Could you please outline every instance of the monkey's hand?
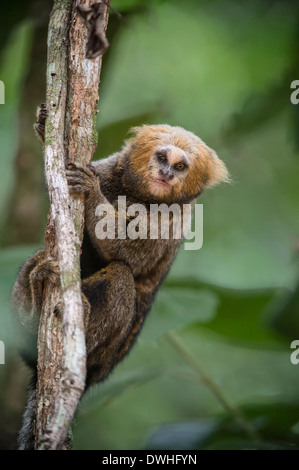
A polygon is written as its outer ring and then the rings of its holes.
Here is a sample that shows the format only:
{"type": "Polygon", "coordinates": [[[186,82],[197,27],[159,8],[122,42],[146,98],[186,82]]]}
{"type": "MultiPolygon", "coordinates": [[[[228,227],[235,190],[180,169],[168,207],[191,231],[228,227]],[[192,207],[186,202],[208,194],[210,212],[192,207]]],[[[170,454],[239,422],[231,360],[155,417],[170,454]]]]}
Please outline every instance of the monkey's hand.
{"type": "Polygon", "coordinates": [[[92,194],[96,193],[100,193],[100,184],[99,177],[96,172],[92,165],[83,166],[83,165],[76,163],[69,163],[67,167],[66,174],[68,184],[71,192],[77,194],[83,194],[88,197],[92,194]]]}
{"type": "Polygon", "coordinates": [[[46,119],[48,116],[48,111],[45,103],[43,103],[37,110],[36,117],[36,121],[33,126],[36,134],[39,140],[44,144],[45,127],[45,123],[46,119]]]}

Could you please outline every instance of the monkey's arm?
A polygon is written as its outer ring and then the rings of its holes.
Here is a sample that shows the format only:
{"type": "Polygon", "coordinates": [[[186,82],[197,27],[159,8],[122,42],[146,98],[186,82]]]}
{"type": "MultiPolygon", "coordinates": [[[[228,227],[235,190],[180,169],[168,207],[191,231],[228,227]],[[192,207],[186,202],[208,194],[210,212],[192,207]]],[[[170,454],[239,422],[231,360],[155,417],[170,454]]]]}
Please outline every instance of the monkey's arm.
{"type": "Polygon", "coordinates": [[[156,294],[160,286],[164,280],[168,273],[174,259],[179,248],[179,242],[175,245],[169,245],[161,257],[153,267],[144,275],[137,275],[135,279],[137,296],[137,307],[140,312],[144,315],[146,315],[150,309],[153,303],[156,294]]]}
{"type": "MultiPolygon", "coordinates": [[[[120,259],[128,263],[132,257],[132,253],[128,251],[128,246],[132,241],[132,251],[136,252],[136,240],[126,240],[118,237],[118,229],[117,231],[119,217],[124,217],[117,210],[108,200],[101,191],[100,180],[99,176],[95,169],[90,165],[85,166],[78,164],[70,163],[68,167],[66,174],[70,191],[76,194],[84,194],[85,198],[85,223],[93,244],[107,261],[114,259],[120,259]],[[99,205],[103,205],[109,212],[108,216],[112,218],[115,229],[114,237],[109,237],[102,239],[97,238],[96,227],[100,217],[105,214],[97,214],[96,211],[99,205]]],[[[125,222],[130,220],[125,213],[125,222]]]]}
{"type": "MultiPolygon", "coordinates": [[[[164,278],[175,256],[182,239],[158,240],[150,239],[150,215],[147,211],[143,216],[147,218],[144,221],[147,227],[147,235],[146,239],[136,238],[127,236],[126,232],[120,236],[119,229],[119,222],[126,224],[131,221],[125,208],[125,214],[119,213],[115,207],[110,203],[102,192],[99,175],[99,171],[90,166],[85,167],[77,164],[71,164],[66,172],[70,191],[85,195],[85,223],[91,240],[93,245],[101,256],[108,262],[117,259],[125,262],[131,267],[134,277],[152,271],[151,281],[152,283],[151,290],[156,289],[164,278]],[[97,225],[105,212],[105,223],[111,222],[112,235],[104,233],[104,237],[99,236],[97,229],[97,225]],[[98,210],[100,204],[102,209],[98,210]],[[160,266],[159,270],[156,266],[160,266]]],[[[145,279],[148,284],[149,280],[145,274],[145,279]]]]}

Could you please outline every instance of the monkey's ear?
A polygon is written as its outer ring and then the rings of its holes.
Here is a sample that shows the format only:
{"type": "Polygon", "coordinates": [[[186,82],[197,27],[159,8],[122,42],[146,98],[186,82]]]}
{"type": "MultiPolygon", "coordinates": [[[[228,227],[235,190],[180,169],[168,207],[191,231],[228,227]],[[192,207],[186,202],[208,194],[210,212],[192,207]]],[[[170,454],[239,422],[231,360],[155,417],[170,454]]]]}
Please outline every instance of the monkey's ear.
{"type": "Polygon", "coordinates": [[[207,182],[206,187],[211,187],[216,185],[222,182],[230,183],[231,179],[228,171],[226,166],[222,160],[218,157],[215,151],[209,148],[209,164],[210,162],[209,169],[209,177],[207,182]]]}

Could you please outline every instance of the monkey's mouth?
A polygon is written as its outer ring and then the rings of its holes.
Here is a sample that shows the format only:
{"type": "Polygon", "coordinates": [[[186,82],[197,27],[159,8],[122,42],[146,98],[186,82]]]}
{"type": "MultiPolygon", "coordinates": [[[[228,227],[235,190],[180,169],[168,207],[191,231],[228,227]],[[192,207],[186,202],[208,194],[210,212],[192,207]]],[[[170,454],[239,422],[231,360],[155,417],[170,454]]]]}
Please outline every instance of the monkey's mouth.
{"type": "Polygon", "coordinates": [[[166,178],[156,177],[158,178],[153,178],[153,182],[158,184],[159,185],[163,187],[170,187],[171,185],[169,181],[170,180],[164,179],[166,178]]]}

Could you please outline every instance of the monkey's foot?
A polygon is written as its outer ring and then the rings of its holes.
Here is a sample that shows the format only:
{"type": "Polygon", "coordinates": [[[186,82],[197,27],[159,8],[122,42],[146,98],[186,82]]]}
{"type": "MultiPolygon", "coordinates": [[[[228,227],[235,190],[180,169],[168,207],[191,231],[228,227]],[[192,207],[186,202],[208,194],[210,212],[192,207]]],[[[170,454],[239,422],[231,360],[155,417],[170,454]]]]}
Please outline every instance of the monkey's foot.
{"type": "Polygon", "coordinates": [[[46,118],[48,117],[48,111],[45,103],[44,103],[37,109],[36,120],[36,121],[33,126],[36,134],[39,139],[42,143],[44,143],[45,125],[46,118]]]}
{"type": "Polygon", "coordinates": [[[76,194],[81,194],[88,195],[94,191],[99,191],[99,178],[95,171],[90,164],[88,167],[77,163],[69,163],[67,167],[66,174],[67,179],[70,191],[76,194]]]}
{"type": "Polygon", "coordinates": [[[46,281],[53,286],[60,286],[60,273],[58,263],[55,259],[49,257],[40,262],[32,271],[30,275],[33,282],[42,282],[46,281]]]}

